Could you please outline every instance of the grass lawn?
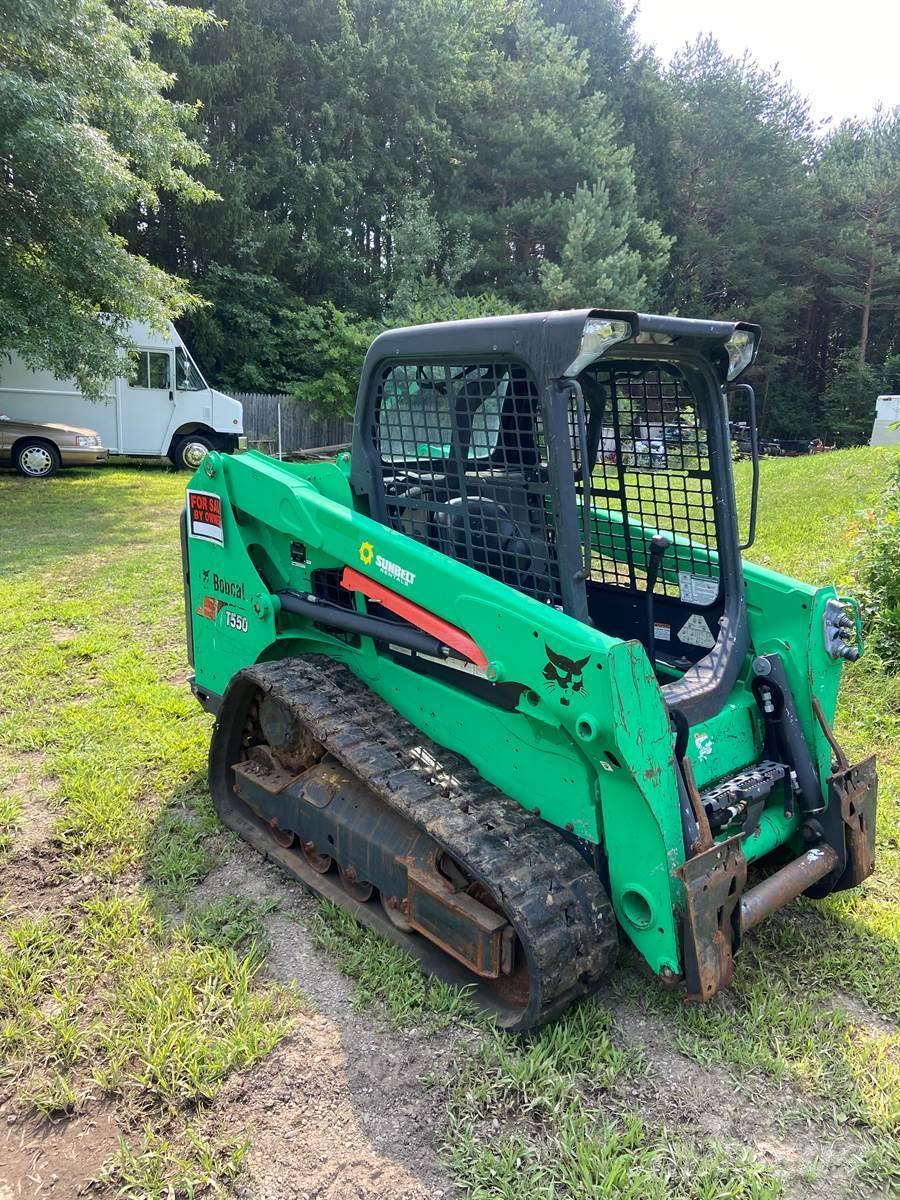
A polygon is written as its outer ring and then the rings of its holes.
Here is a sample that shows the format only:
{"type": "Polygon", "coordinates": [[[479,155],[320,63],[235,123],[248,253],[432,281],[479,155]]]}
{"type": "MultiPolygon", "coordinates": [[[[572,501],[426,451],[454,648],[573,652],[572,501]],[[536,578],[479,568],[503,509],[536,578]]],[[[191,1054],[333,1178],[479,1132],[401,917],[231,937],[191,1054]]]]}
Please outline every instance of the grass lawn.
{"type": "MultiPolygon", "coordinates": [[[[204,786],[209,724],[186,687],[177,515],[186,478],[162,468],[113,466],[36,483],[0,472],[0,657],[0,895],[0,1086],[21,1108],[55,1116],[105,1103],[124,1114],[125,1139],[105,1167],[106,1188],[133,1197],[199,1195],[238,1176],[246,1149],[242,1129],[201,1136],[198,1116],[231,1071],[266,1056],[303,1009],[303,998],[263,978],[265,912],[232,897],[198,908],[189,893],[211,868],[216,824],[204,786]],[[52,824],[52,860],[42,876],[20,846],[40,821],[52,824]],[[169,914],[183,905],[189,916],[176,925],[169,914]]],[[[617,972],[611,997],[663,1024],[674,1045],[693,1062],[793,1083],[830,1127],[855,1131],[857,1195],[876,1195],[900,1184],[900,910],[900,678],[879,674],[864,662],[846,671],[837,731],[851,757],[878,752],[881,778],[878,874],[857,891],[817,905],[797,905],[765,924],[741,953],[735,986],[711,1005],[692,1009],[630,971],[617,972]]],[[[626,1097],[654,1064],[625,1049],[614,1019],[599,1005],[581,1010],[525,1042],[480,1029],[452,1087],[445,1159],[450,1173],[473,1197],[717,1197],[754,1200],[785,1194],[776,1170],[712,1144],[686,1144],[674,1128],[641,1117],[626,1097]]],[[[890,453],[860,449],[804,459],[765,461],[759,538],[749,557],[811,581],[850,584],[856,536],[887,475],[890,453]]],[[[360,995],[405,1019],[432,1019],[437,1025],[468,1019],[461,999],[422,986],[405,958],[323,910],[315,936],[360,983],[360,995]]],[[[746,494],[746,469],[738,465],[739,489],[746,494]]]]}

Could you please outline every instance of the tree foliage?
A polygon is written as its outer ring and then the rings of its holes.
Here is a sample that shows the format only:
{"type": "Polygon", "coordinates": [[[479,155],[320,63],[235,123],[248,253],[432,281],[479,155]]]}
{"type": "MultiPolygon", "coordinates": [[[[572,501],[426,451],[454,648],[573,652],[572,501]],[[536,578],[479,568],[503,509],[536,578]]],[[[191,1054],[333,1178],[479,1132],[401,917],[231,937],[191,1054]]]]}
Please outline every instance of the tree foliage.
{"type": "Polygon", "coordinates": [[[896,313],[900,291],[900,108],[890,112],[878,111],[870,122],[847,121],[828,140],[817,174],[822,188],[826,220],[836,236],[825,248],[821,266],[829,286],[829,294],[843,308],[860,313],[858,362],[865,365],[873,314],[883,311],[896,313]]]}
{"type": "Polygon", "coordinates": [[[893,671],[900,669],[900,556],[896,553],[900,539],[900,464],[894,468],[877,508],[866,514],[868,523],[861,541],[861,558],[857,570],[861,598],[870,646],[884,666],[893,671]]]}
{"type": "Polygon", "coordinates": [[[401,322],[550,306],[641,307],[704,317],[755,319],[764,327],[763,351],[754,370],[764,423],[771,432],[863,438],[873,414],[873,387],[900,343],[900,109],[824,131],[811,120],[807,103],[777,72],[724,53],[711,37],[700,37],[664,68],[637,38],[629,0],[218,0],[214,21],[185,6],[147,0],[0,0],[11,16],[0,28],[3,150],[7,187],[0,200],[11,267],[0,289],[0,345],[23,346],[60,369],[99,373],[126,316],[163,317],[196,293],[208,304],[186,315],[181,327],[206,368],[224,387],[288,390],[323,408],[350,404],[362,343],[377,329],[401,322]]]}
{"type": "Polygon", "coordinates": [[[182,44],[209,18],[198,10],[147,0],[119,0],[115,9],[100,0],[3,0],[0,24],[0,348],[20,351],[28,364],[79,377],[89,392],[115,370],[117,348],[126,343],[125,324],[132,317],[159,325],[185,309],[192,295],[184,282],[130,251],[125,239],[111,232],[111,223],[123,212],[150,214],[164,191],[186,205],[211,195],[192,175],[204,157],[187,132],[192,110],[164,98],[170,79],[149,52],[157,34],[182,44]]]}

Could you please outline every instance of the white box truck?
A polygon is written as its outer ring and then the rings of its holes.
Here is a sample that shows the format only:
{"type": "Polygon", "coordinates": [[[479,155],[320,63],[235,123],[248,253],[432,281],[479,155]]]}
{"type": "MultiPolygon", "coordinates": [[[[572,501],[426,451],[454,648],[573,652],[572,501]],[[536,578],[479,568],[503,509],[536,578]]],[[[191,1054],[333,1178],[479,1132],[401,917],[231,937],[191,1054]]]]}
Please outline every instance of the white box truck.
{"type": "Polygon", "coordinates": [[[872,446],[900,445],[900,395],[882,395],[877,398],[876,407],[876,415],[870,442],[872,446]]]}
{"type": "Polygon", "coordinates": [[[58,380],[50,372],[29,370],[18,356],[0,354],[0,413],[12,419],[90,427],[98,432],[110,455],[168,457],[176,467],[194,470],[209,449],[229,452],[245,447],[242,404],[235,399],[208,386],[173,325],[160,335],[144,323],[132,322],[128,331],[136,346],[128,365],[123,356],[122,375],[110,382],[99,402],[84,398],[74,379],[58,380]]]}

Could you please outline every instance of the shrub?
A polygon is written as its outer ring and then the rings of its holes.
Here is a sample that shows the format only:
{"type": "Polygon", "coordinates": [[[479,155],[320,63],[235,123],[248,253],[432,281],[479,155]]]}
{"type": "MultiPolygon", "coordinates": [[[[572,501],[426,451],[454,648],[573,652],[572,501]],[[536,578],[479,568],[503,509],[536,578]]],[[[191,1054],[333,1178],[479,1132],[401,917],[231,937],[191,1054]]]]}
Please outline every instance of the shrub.
{"type": "Polygon", "coordinates": [[[875,410],[875,400],[879,392],[880,379],[877,370],[867,363],[859,364],[856,350],[847,350],[841,356],[833,372],[823,395],[823,407],[830,435],[842,446],[860,445],[866,443],[871,433],[875,410]]]}
{"type": "Polygon", "coordinates": [[[870,522],[860,541],[861,555],[859,577],[862,607],[870,646],[889,670],[900,670],[900,459],[894,466],[879,505],[870,515],[870,522]]]}

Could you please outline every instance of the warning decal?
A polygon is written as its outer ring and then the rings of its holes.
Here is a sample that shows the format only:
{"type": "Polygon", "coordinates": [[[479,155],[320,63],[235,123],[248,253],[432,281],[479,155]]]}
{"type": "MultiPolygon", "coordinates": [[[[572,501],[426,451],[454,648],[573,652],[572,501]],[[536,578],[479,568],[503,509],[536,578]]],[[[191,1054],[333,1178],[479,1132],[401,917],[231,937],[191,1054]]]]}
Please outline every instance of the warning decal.
{"type": "Polygon", "coordinates": [[[686,603],[704,606],[712,604],[717,600],[719,592],[719,581],[717,577],[697,575],[686,572],[678,572],[680,598],[686,603]]]}
{"type": "Polygon", "coordinates": [[[678,632],[678,638],[682,643],[709,649],[715,646],[716,640],[704,618],[696,612],[687,621],[678,632]]]}
{"type": "Polygon", "coordinates": [[[193,491],[187,491],[188,513],[189,536],[212,542],[224,547],[224,536],[222,516],[222,502],[220,497],[212,493],[193,491]]]}

